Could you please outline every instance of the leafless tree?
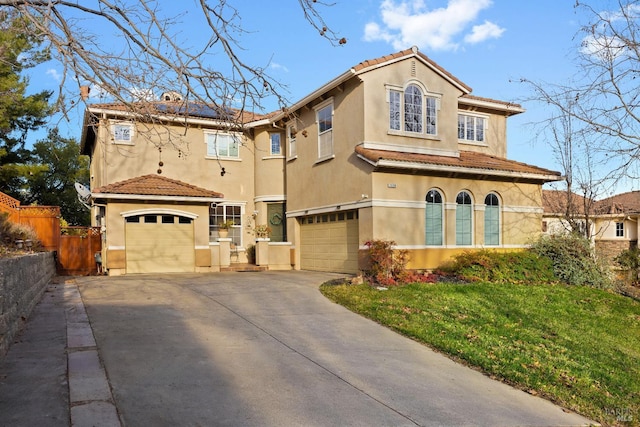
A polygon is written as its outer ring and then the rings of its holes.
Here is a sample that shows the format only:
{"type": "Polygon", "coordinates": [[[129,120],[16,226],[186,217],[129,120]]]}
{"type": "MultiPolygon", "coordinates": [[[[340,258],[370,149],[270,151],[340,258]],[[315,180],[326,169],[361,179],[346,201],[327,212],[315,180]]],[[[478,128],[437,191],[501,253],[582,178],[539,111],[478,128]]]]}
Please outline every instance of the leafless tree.
{"type": "Polygon", "coordinates": [[[576,0],[575,8],[590,18],[582,27],[576,37],[579,41],[576,60],[577,78],[566,84],[536,82],[526,79],[521,80],[534,88],[539,100],[555,108],[581,127],[582,131],[597,139],[597,144],[592,144],[590,153],[607,162],[612,177],[636,177],[637,161],[640,157],[640,116],[637,108],[640,101],[640,85],[637,80],[640,75],[640,0],[610,0],[597,2],[604,10],[581,0],[576,0]]]}
{"type": "MultiPolygon", "coordinates": [[[[57,108],[63,115],[81,100],[80,93],[86,98],[87,90],[100,91],[109,99],[124,105],[134,119],[150,124],[158,112],[157,105],[150,101],[152,93],[156,98],[161,93],[179,93],[181,97],[174,109],[162,111],[164,115],[188,116],[198,104],[204,104],[220,117],[236,123],[246,120],[246,113],[262,112],[265,97],[275,97],[282,108],[288,105],[283,86],[267,73],[267,64],[253,64],[248,59],[252,53],[243,50],[241,40],[247,29],[243,28],[239,13],[230,0],[195,0],[191,2],[174,2],[185,8],[184,13],[172,16],[160,6],[167,4],[159,0],[95,0],[87,3],[74,0],[0,0],[0,8],[10,8],[26,17],[35,25],[50,51],[52,58],[62,64],[64,70],[57,97],[57,108]],[[189,38],[185,28],[202,27],[199,39],[205,40],[199,45],[189,38]]],[[[322,8],[332,4],[314,0],[297,0],[306,20],[328,43],[341,46],[346,40],[330,29],[323,19],[322,8]]]]}
{"type": "Polygon", "coordinates": [[[578,100],[571,96],[567,96],[563,99],[558,96],[553,103],[548,102],[542,86],[531,83],[532,94],[528,101],[541,103],[546,106],[547,116],[543,121],[530,124],[536,131],[536,140],[544,142],[559,166],[565,178],[563,183],[554,186],[552,191],[545,194],[545,205],[561,216],[561,222],[567,231],[579,234],[590,239],[595,232],[593,228],[593,216],[595,212],[597,198],[606,190],[609,180],[607,176],[601,176],[596,173],[602,166],[594,154],[600,139],[590,126],[586,126],[572,114],[578,106],[578,100]]]}

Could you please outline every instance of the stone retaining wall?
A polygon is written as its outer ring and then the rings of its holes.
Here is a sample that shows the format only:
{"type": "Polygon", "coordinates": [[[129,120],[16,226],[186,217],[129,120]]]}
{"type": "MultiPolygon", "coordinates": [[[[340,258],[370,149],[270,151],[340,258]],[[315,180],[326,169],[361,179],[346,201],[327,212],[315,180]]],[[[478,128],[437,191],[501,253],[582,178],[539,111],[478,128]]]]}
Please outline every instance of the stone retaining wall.
{"type": "Polygon", "coordinates": [[[34,307],[40,300],[47,285],[56,274],[56,267],[53,252],[41,252],[14,258],[0,259],[0,358],[5,355],[15,336],[31,313],[34,307]]]}

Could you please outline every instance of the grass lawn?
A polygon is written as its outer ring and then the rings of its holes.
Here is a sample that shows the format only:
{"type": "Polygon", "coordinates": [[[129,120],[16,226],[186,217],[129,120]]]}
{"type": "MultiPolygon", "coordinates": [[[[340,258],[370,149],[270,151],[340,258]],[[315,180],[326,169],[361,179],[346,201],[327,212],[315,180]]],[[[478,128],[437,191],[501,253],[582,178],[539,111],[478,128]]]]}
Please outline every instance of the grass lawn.
{"type": "Polygon", "coordinates": [[[508,285],[484,283],[464,284],[432,284],[414,284],[381,291],[366,285],[325,285],[320,290],[330,299],[352,310],[483,371],[491,376],[534,394],[544,397],[560,405],[606,425],[640,426],[640,301],[588,287],[557,285],[508,285]]]}

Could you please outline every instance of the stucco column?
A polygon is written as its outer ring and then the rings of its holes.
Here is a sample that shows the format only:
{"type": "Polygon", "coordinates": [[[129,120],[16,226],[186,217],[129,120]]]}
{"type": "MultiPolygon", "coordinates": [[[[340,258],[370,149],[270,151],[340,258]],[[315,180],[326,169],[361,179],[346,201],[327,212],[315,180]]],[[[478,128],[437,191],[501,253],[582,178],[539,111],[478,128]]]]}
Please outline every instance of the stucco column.
{"type": "Polygon", "coordinates": [[[229,267],[231,262],[231,246],[232,238],[217,238],[220,246],[219,257],[220,255],[220,261],[219,263],[220,267],[229,267]]]}
{"type": "Polygon", "coordinates": [[[256,265],[261,266],[269,266],[269,246],[270,238],[256,238],[256,265]]]}

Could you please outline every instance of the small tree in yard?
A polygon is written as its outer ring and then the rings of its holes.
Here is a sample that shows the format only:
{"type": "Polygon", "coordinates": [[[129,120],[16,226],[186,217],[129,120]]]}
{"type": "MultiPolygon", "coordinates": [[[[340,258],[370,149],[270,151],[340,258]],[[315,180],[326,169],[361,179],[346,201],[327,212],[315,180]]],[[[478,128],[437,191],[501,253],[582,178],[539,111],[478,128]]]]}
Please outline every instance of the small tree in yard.
{"type": "Polygon", "coordinates": [[[622,269],[628,272],[628,279],[631,285],[636,285],[639,283],[640,271],[640,249],[636,246],[635,246],[627,250],[623,251],[614,258],[615,263],[622,269]]]}
{"type": "Polygon", "coordinates": [[[384,240],[371,240],[364,243],[368,248],[368,252],[371,264],[371,268],[367,275],[370,282],[385,286],[393,286],[415,282],[434,282],[433,276],[419,273],[405,269],[409,259],[409,252],[405,249],[393,249],[397,242],[384,240]]]}

